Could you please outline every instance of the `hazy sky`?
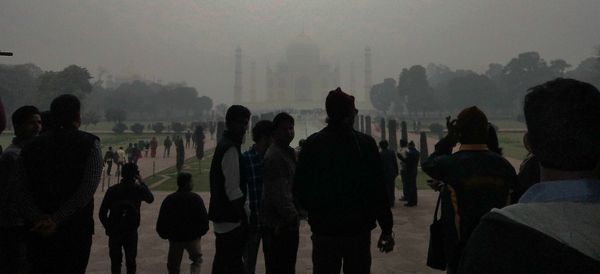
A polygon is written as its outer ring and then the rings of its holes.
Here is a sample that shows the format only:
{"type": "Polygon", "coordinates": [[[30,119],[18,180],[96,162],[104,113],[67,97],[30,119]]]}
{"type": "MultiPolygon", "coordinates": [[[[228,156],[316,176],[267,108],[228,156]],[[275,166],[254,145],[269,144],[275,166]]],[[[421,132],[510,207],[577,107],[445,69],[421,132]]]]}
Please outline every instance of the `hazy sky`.
{"type": "Polygon", "coordinates": [[[538,50],[545,59],[563,58],[574,65],[593,54],[594,47],[600,44],[600,0],[405,0],[373,1],[341,0],[270,0],[266,1],[188,0],[2,0],[0,4],[0,49],[14,51],[16,57],[0,59],[2,63],[35,63],[47,70],[58,70],[70,64],[83,65],[95,75],[100,65],[116,75],[133,72],[164,81],[185,81],[216,101],[230,103],[233,91],[234,48],[239,44],[243,50],[246,88],[248,80],[247,61],[254,60],[257,65],[257,87],[262,98],[265,84],[264,72],[267,62],[274,64],[281,60],[287,43],[304,29],[320,46],[322,55],[332,64],[340,63],[343,88],[349,86],[350,62],[355,63],[356,87],[362,90],[363,50],[368,44],[373,50],[373,79],[375,83],[387,77],[396,78],[402,68],[415,64],[440,63],[456,68],[484,71],[490,62],[505,63],[520,52],[538,50]]]}

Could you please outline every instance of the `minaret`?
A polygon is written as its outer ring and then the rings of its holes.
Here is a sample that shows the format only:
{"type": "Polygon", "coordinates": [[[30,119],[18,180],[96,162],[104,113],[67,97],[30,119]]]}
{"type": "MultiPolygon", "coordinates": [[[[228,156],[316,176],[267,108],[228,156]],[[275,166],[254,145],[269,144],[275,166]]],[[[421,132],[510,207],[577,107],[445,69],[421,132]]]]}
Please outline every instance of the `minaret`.
{"type": "Polygon", "coordinates": [[[355,95],[357,94],[355,82],[356,82],[355,75],[355,69],[354,62],[351,62],[350,67],[350,89],[351,93],[355,95]]]}
{"type": "Polygon", "coordinates": [[[267,93],[267,97],[265,101],[265,102],[269,102],[274,100],[274,83],[273,72],[270,66],[271,65],[267,63],[266,72],[266,79],[267,93]]]}
{"type": "Polygon", "coordinates": [[[365,72],[364,89],[365,87],[364,101],[367,102],[369,101],[369,93],[372,87],[372,76],[371,55],[371,49],[367,46],[365,49],[365,67],[364,74],[365,72]]]}
{"type": "Polygon", "coordinates": [[[250,87],[249,94],[250,96],[249,101],[254,103],[257,102],[256,89],[256,75],[255,71],[256,65],[255,61],[252,61],[250,64],[250,87]]]}
{"type": "Polygon", "coordinates": [[[241,103],[242,79],[242,60],[241,49],[239,46],[236,48],[235,55],[235,73],[234,94],[234,104],[239,104],[241,103]]]}

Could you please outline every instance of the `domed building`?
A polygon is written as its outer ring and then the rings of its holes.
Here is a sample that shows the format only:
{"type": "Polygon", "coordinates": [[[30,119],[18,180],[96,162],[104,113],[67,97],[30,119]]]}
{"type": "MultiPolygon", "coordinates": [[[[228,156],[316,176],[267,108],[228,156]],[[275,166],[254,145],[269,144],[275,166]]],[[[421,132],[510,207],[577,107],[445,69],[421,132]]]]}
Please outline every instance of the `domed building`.
{"type": "Polygon", "coordinates": [[[305,33],[303,32],[290,42],[285,51],[284,60],[276,64],[275,70],[267,66],[267,98],[265,103],[272,108],[287,108],[292,107],[298,109],[311,109],[324,107],[324,101],[328,91],[333,89],[340,85],[340,77],[339,66],[334,68],[325,60],[321,58],[319,46],[305,33]]]}

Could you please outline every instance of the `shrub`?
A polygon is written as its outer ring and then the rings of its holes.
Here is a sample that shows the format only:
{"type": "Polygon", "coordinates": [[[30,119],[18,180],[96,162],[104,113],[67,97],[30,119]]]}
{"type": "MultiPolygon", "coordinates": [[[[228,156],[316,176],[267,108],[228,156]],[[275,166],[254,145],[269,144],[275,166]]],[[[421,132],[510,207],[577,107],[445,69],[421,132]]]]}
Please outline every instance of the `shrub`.
{"type": "Polygon", "coordinates": [[[145,126],[139,123],[136,123],[132,125],[131,124],[130,129],[131,131],[137,134],[139,134],[143,133],[145,126]]]}
{"type": "Polygon", "coordinates": [[[162,122],[158,122],[152,125],[152,130],[156,131],[155,132],[155,133],[160,134],[165,128],[165,127],[162,122]]]}
{"type": "Polygon", "coordinates": [[[123,132],[129,128],[124,124],[122,123],[117,123],[112,129],[114,133],[120,134],[125,133],[123,132]]]}
{"type": "Polygon", "coordinates": [[[183,124],[179,122],[173,122],[171,126],[171,128],[174,132],[179,134],[179,133],[183,132],[186,128],[187,127],[183,124]]]}

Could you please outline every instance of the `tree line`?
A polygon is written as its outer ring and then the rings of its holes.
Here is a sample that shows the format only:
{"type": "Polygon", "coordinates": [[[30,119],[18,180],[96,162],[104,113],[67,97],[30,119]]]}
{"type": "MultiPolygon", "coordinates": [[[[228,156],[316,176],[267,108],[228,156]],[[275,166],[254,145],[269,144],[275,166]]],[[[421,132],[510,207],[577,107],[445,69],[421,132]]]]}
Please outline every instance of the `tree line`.
{"type": "Polygon", "coordinates": [[[574,78],[600,87],[600,57],[591,57],[584,60],[575,67],[561,59],[546,61],[536,52],[524,52],[513,58],[505,64],[493,63],[489,65],[487,70],[482,74],[469,70],[454,70],[444,65],[432,63],[426,66],[416,65],[403,69],[397,80],[390,78],[384,79],[384,81],[373,86],[370,92],[370,97],[374,108],[386,114],[419,116],[432,115],[456,111],[473,104],[479,106],[487,112],[514,116],[519,115],[523,97],[528,88],[558,77],[574,78]]]}

